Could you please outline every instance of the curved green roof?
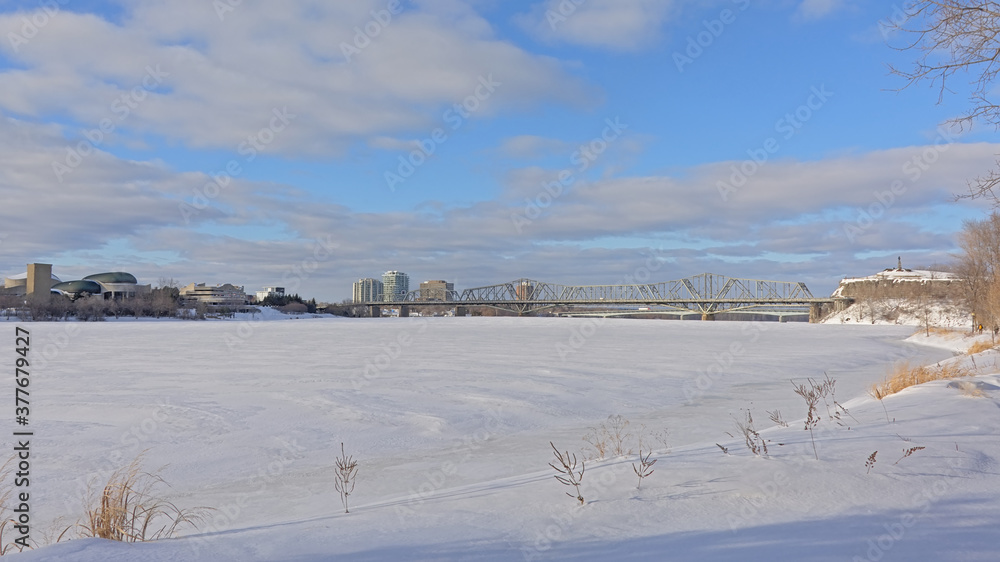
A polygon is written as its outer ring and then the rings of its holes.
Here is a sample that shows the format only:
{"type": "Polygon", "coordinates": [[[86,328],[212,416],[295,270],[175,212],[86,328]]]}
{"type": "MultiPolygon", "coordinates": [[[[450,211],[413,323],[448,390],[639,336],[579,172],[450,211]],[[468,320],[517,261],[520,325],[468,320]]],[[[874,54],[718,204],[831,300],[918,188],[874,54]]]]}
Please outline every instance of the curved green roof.
{"type": "Polygon", "coordinates": [[[106,272],[108,273],[103,273],[91,275],[84,277],[84,280],[90,280],[102,283],[124,283],[137,284],[137,279],[132,274],[124,272],[106,272]]]}
{"type": "Polygon", "coordinates": [[[76,280],[78,281],[61,282],[52,286],[52,290],[58,290],[67,293],[79,294],[85,292],[93,294],[102,294],[103,292],[101,285],[94,281],[90,280],[76,280]]]}

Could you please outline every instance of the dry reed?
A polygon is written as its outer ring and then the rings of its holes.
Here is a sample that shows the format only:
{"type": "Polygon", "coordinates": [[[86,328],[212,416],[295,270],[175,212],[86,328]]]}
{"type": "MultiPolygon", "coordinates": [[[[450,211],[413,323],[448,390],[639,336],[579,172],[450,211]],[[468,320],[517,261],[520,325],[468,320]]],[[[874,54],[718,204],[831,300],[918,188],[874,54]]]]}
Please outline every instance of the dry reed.
{"type": "Polygon", "coordinates": [[[984,340],[975,342],[968,350],[966,354],[971,355],[985,351],[993,348],[994,344],[984,340]]]}
{"type": "Polygon", "coordinates": [[[115,471],[101,491],[99,498],[95,498],[92,490],[88,495],[85,522],[77,524],[81,537],[94,537],[129,543],[150,541],[174,536],[178,529],[187,526],[197,529],[198,525],[204,520],[209,510],[205,508],[182,510],[172,503],[154,496],[154,489],[167,483],[155,473],[144,472],[141,466],[146,451],[142,451],[130,464],[115,471]]]}
{"type": "Polygon", "coordinates": [[[894,366],[883,381],[872,386],[869,390],[870,395],[879,400],[913,386],[936,380],[947,380],[967,377],[975,374],[974,370],[955,363],[949,363],[926,366],[913,366],[905,361],[894,366]]]}

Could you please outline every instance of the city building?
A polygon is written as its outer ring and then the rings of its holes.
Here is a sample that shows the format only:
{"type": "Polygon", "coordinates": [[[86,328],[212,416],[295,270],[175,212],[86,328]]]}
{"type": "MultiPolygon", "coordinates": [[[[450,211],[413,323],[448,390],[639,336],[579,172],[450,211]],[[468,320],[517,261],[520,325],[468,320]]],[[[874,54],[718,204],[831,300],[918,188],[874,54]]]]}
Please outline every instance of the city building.
{"type": "Polygon", "coordinates": [[[526,281],[521,281],[521,283],[515,287],[516,298],[520,300],[532,300],[534,291],[534,286],[530,282],[526,281]]]}
{"type": "Polygon", "coordinates": [[[24,296],[40,292],[44,293],[49,292],[51,287],[55,284],[60,283],[62,280],[51,272],[51,264],[29,264],[26,272],[4,278],[3,290],[0,293],[9,295],[24,296]],[[47,270],[49,282],[44,284],[47,270]]]}
{"type": "Polygon", "coordinates": [[[382,300],[383,292],[383,283],[377,279],[371,278],[363,278],[353,284],[352,299],[353,303],[373,302],[382,300]]]}
{"type": "Polygon", "coordinates": [[[431,280],[420,283],[420,294],[419,301],[425,301],[442,302],[451,300],[451,296],[454,291],[454,284],[441,280],[431,280]]]}
{"type": "Polygon", "coordinates": [[[150,285],[139,285],[135,276],[129,273],[123,272],[107,272],[84,277],[82,281],[88,281],[100,284],[102,296],[106,299],[123,299],[134,298],[138,295],[148,293],[152,290],[150,285]]]}
{"type": "Polygon", "coordinates": [[[89,275],[80,280],[63,281],[52,273],[52,264],[28,264],[28,271],[22,274],[5,278],[3,293],[21,296],[52,293],[65,295],[75,300],[84,295],[99,295],[106,299],[128,299],[151,291],[151,285],[139,285],[137,279],[132,274],[124,272],[111,272],[89,275]]]}
{"type": "Polygon", "coordinates": [[[409,278],[407,274],[396,271],[388,271],[382,275],[383,293],[383,301],[388,302],[395,302],[404,300],[405,296],[409,291],[409,278]]]}
{"type": "Polygon", "coordinates": [[[255,298],[258,303],[263,301],[269,297],[276,297],[280,298],[285,296],[285,289],[282,287],[265,287],[264,289],[256,292],[255,298]]]}
{"type": "Polygon", "coordinates": [[[179,290],[180,296],[187,305],[204,303],[209,306],[241,307],[246,305],[248,298],[242,286],[227,284],[209,286],[204,283],[192,283],[179,290]]]}

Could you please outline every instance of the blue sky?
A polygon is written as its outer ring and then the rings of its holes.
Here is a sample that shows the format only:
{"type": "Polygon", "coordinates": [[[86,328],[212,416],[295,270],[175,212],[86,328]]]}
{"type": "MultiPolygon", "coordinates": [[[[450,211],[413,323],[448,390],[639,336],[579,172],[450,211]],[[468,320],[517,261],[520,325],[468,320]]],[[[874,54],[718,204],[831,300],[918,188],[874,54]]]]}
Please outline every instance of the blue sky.
{"type": "Polygon", "coordinates": [[[413,282],[448,278],[461,289],[526,277],[567,284],[616,283],[656,259],[655,282],[708,272],[737,276],[806,282],[816,294],[828,294],[843,276],[866,275],[902,260],[911,266],[948,262],[964,220],[983,216],[986,204],[952,201],[971,179],[996,164],[995,130],[979,125],[961,132],[941,125],[968,109],[965,85],[957,82],[943,98],[927,83],[908,88],[887,67],[910,65],[916,53],[895,50],[907,39],[886,31],[899,3],[855,0],[583,0],[504,2],[496,0],[217,2],[194,0],[116,2],[0,2],[0,270],[13,275],[31,261],[51,262],[63,279],[122,268],[155,285],[163,277],[181,282],[236,283],[250,290],[277,284],[323,301],[349,298],[352,281],[394,269],[408,272],[413,282]]]}

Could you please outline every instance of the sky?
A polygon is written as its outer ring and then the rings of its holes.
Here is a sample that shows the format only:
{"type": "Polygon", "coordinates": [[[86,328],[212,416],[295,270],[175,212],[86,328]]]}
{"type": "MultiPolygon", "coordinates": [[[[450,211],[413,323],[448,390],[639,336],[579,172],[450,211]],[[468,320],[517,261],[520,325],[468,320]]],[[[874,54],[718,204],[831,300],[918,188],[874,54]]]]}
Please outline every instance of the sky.
{"type": "Polygon", "coordinates": [[[272,285],[328,303],[350,298],[352,282],[393,270],[409,273],[412,289],[423,280],[446,279],[462,289],[527,278],[562,284],[613,284],[631,280],[667,281],[707,272],[736,277],[805,282],[816,296],[830,294],[840,279],[896,266],[925,266],[950,262],[963,221],[981,218],[991,209],[984,201],[954,201],[972,179],[997,165],[996,130],[976,124],[961,130],[945,124],[970,108],[964,74],[943,93],[932,84],[907,85],[888,66],[910,67],[918,54],[902,49],[910,38],[890,29],[904,3],[874,0],[466,0],[341,0],[266,2],[246,0],[0,1],[0,276],[21,273],[30,262],[51,263],[63,281],[103,271],[129,271],[143,283],[235,283],[250,292],[272,285]]]}

